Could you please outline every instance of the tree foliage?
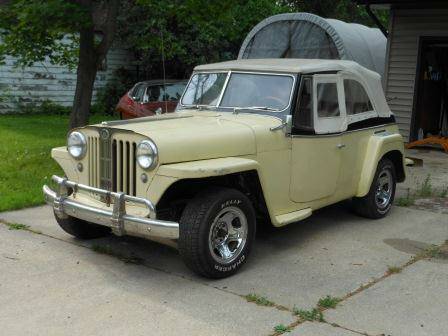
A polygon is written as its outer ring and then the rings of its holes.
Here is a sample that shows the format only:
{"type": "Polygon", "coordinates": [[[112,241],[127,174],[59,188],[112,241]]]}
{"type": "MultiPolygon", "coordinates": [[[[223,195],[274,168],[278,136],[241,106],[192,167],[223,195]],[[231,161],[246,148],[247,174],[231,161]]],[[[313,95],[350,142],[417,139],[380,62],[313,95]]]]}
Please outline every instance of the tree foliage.
{"type": "MultiPolygon", "coordinates": [[[[364,6],[357,5],[353,0],[283,0],[281,3],[296,12],[307,12],[315,14],[325,18],[330,18],[342,20],[342,21],[363,24],[368,26],[375,27],[374,23],[369,16],[364,6]]],[[[389,14],[388,10],[376,10],[376,14],[381,22],[387,27],[389,14]]]]}
{"type": "Polygon", "coordinates": [[[5,6],[0,6],[0,37],[2,41],[0,45],[0,57],[7,55],[15,56],[19,66],[31,66],[34,62],[44,61],[48,56],[52,63],[74,67],[77,62],[78,39],[76,34],[81,28],[92,24],[87,12],[80,4],[61,0],[39,1],[17,0],[5,6]]]}
{"type": "Polygon", "coordinates": [[[134,50],[137,58],[147,75],[162,76],[162,56],[166,61],[166,72],[172,77],[184,77],[188,75],[194,65],[215,62],[235,58],[242,41],[253,26],[266,17],[286,11],[288,7],[282,6],[271,0],[230,0],[221,2],[201,0],[169,0],[165,1],[137,0],[137,6],[130,6],[127,11],[128,17],[123,17],[120,32],[121,40],[134,50]]]}
{"type": "MultiPolygon", "coordinates": [[[[139,62],[142,78],[155,77],[159,78],[163,76],[162,60],[165,59],[166,73],[168,77],[187,77],[195,65],[228,60],[236,58],[241,44],[248,33],[257,23],[269,16],[287,12],[309,12],[325,17],[375,26],[363,6],[359,6],[350,0],[285,0],[281,1],[267,0],[230,0],[221,2],[201,0],[168,0],[164,1],[142,0],[137,0],[136,3],[128,2],[125,14],[121,16],[120,32],[121,44],[125,44],[134,51],[139,62]]],[[[387,12],[379,12],[380,19],[387,25],[387,12]]]]}
{"type": "MultiPolygon", "coordinates": [[[[89,110],[96,70],[114,41],[134,52],[143,79],[161,77],[165,71],[167,77],[187,78],[193,67],[198,64],[222,61],[236,58],[242,42],[252,27],[265,18],[278,13],[306,11],[325,17],[337,18],[349,22],[356,22],[373,26],[372,22],[363,7],[355,5],[351,0],[234,0],[220,1],[198,0],[167,0],[163,1],[145,0],[13,0],[0,7],[0,57],[10,55],[16,57],[18,65],[27,66],[47,58],[53,63],[77,68],[77,84],[71,121],[71,126],[78,126],[86,123],[89,110]],[[103,33],[98,37],[97,32],[103,33]]],[[[383,22],[387,23],[387,13],[383,12],[379,15],[383,22]]]]}
{"type": "Polygon", "coordinates": [[[0,59],[6,55],[15,56],[17,65],[29,66],[36,62],[48,59],[55,64],[67,65],[71,68],[77,65],[77,81],[72,112],[70,119],[70,128],[85,125],[88,121],[94,81],[99,66],[104,59],[115,37],[119,0],[73,0],[69,1],[59,0],[42,1],[38,0],[13,0],[0,7],[0,37],[2,42],[0,46],[0,59]],[[101,36],[97,38],[97,32],[101,32],[101,36]]]}

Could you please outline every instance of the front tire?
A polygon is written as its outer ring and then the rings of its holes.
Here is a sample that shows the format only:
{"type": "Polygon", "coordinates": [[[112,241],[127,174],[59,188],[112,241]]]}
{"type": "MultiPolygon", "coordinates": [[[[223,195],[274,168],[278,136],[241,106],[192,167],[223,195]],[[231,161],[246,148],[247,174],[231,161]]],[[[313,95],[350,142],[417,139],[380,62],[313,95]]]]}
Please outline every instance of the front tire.
{"type": "Polygon", "coordinates": [[[396,187],[396,174],[394,165],[389,159],[382,159],[378,164],[377,169],[368,194],[363,197],[353,199],[354,211],[361,216],[374,219],[382,218],[387,215],[391,208],[394,199],[396,187]]]}
{"type": "Polygon", "coordinates": [[[236,273],[246,261],[250,253],[255,237],[256,222],[254,209],[249,199],[243,194],[237,190],[225,188],[214,188],[201,193],[187,204],[181,216],[179,238],[178,244],[180,253],[187,266],[193,271],[200,275],[210,278],[224,278],[236,273]]]}
{"type": "Polygon", "coordinates": [[[54,214],[57,222],[62,229],[67,233],[77,238],[82,239],[89,239],[100,238],[109,235],[111,231],[111,229],[107,227],[87,222],[83,220],[73,217],[69,216],[66,218],[60,218],[55,214],[54,214]]]}

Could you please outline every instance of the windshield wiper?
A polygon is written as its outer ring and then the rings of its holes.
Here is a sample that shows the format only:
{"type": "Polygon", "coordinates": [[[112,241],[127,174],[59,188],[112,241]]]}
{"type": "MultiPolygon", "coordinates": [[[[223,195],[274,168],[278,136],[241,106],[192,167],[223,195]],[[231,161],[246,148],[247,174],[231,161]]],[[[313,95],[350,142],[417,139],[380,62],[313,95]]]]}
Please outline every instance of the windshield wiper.
{"type": "Polygon", "coordinates": [[[216,106],[208,105],[191,105],[187,106],[182,106],[181,109],[189,110],[192,109],[202,110],[205,109],[216,109],[216,106]]]}
{"type": "Polygon", "coordinates": [[[199,105],[192,105],[188,106],[182,106],[181,109],[189,110],[192,109],[198,109],[200,108],[199,105]]]}
{"type": "Polygon", "coordinates": [[[243,110],[248,110],[265,111],[278,111],[278,109],[270,108],[272,107],[262,106],[251,106],[247,107],[234,107],[233,109],[233,113],[236,114],[240,111],[243,110]]]}

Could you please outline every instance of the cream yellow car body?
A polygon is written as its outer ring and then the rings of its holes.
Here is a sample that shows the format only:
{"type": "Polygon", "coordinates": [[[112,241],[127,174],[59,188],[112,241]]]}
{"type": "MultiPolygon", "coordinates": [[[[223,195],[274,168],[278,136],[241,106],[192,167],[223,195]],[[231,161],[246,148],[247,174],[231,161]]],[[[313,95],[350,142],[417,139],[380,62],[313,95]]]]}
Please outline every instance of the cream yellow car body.
{"type": "Polygon", "coordinates": [[[66,232],[81,239],[98,238],[109,234],[138,236],[178,247],[180,255],[191,270],[206,277],[221,278],[235,273],[246,261],[254,242],[257,223],[270,222],[275,226],[282,226],[308,218],[314,210],[352,197],[354,211],[361,216],[376,219],[386,216],[392,206],[397,182],[405,180],[403,140],[384,96],[379,75],[353,62],[336,60],[263,59],[259,60],[241,60],[197,66],[174,113],[122,121],[110,121],[73,130],[68,136],[67,147],[53,148],[52,156],[64,170],[65,177],[52,176],[57,188],[43,187],[46,202],[53,206],[57,223],[66,232]]]}
{"type": "MultiPolygon", "coordinates": [[[[271,221],[274,226],[281,226],[306,218],[315,210],[325,206],[354,196],[359,197],[367,195],[378,163],[383,156],[396,150],[403,156],[403,141],[395,124],[380,125],[358,130],[329,135],[291,136],[281,130],[270,130],[283,122],[279,118],[270,116],[247,113],[236,114],[210,111],[197,111],[181,110],[170,115],[148,117],[135,122],[100,124],[78,129],[89,138],[98,136],[96,128],[110,128],[123,140],[137,143],[148,137],[156,143],[159,151],[159,162],[157,167],[149,172],[137,166],[137,176],[146,173],[149,177],[146,184],[137,179],[136,196],[146,198],[156,205],[169,187],[180,180],[206,178],[256,170],[271,221]],[[333,154],[339,156],[340,165],[336,170],[328,166],[328,156],[321,151],[330,148],[333,154]],[[338,148],[343,142],[344,148],[338,148]]],[[[89,184],[89,174],[96,174],[94,159],[99,153],[89,153],[81,160],[74,160],[63,146],[52,150],[52,157],[59,163],[68,179],[81,184],[89,184]],[[87,169],[79,171],[79,162],[87,169]]],[[[74,195],[85,203],[95,207],[106,208],[111,206],[87,195],[74,195]]],[[[137,205],[128,207],[128,212],[138,215],[145,214],[145,209],[137,205]]]]}

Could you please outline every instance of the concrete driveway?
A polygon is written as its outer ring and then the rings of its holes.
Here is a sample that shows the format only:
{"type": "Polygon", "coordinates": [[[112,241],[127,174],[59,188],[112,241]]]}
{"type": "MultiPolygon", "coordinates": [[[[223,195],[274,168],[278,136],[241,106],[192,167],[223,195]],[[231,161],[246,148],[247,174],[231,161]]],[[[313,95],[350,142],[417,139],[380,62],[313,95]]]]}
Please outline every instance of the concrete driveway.
{"type": "Polygon", "coordinates": [[[448,261],[443,253],[433,253],[431,258],[413,258],[433,244],[442,245],[448,237],[448,215],[395,207],[387,218],[375,221],[359,218],[349,212],[343,203],[319,211],[307,220],[281,229],[265,230],[258,234],[255,248],[248,263],[238,275],[217,282],[198,277],[185,268],[176,250],[140,239],[111,237],[89,241],[79,241],[64,233],[54,221],[51,209],[46,206],[0,214],[3,223],[21,223],[29,226],[30,230],[13,230],[7,225],[0,225],[0,326],[4,335],[269,335],[287,329],[289,335],[331,336],[348,335],[444,335],[448,329],[448,313],[446,306],[448,295],[448,261]],[[293,313],[298,309],[312,311],[320,299],[328,295],[342,299],[336,308],[322,311],[325,322],[306,321],[293,313]],[[246,301],[246,294],[255,294],[271,301],[267,307],[246,301]]]}

